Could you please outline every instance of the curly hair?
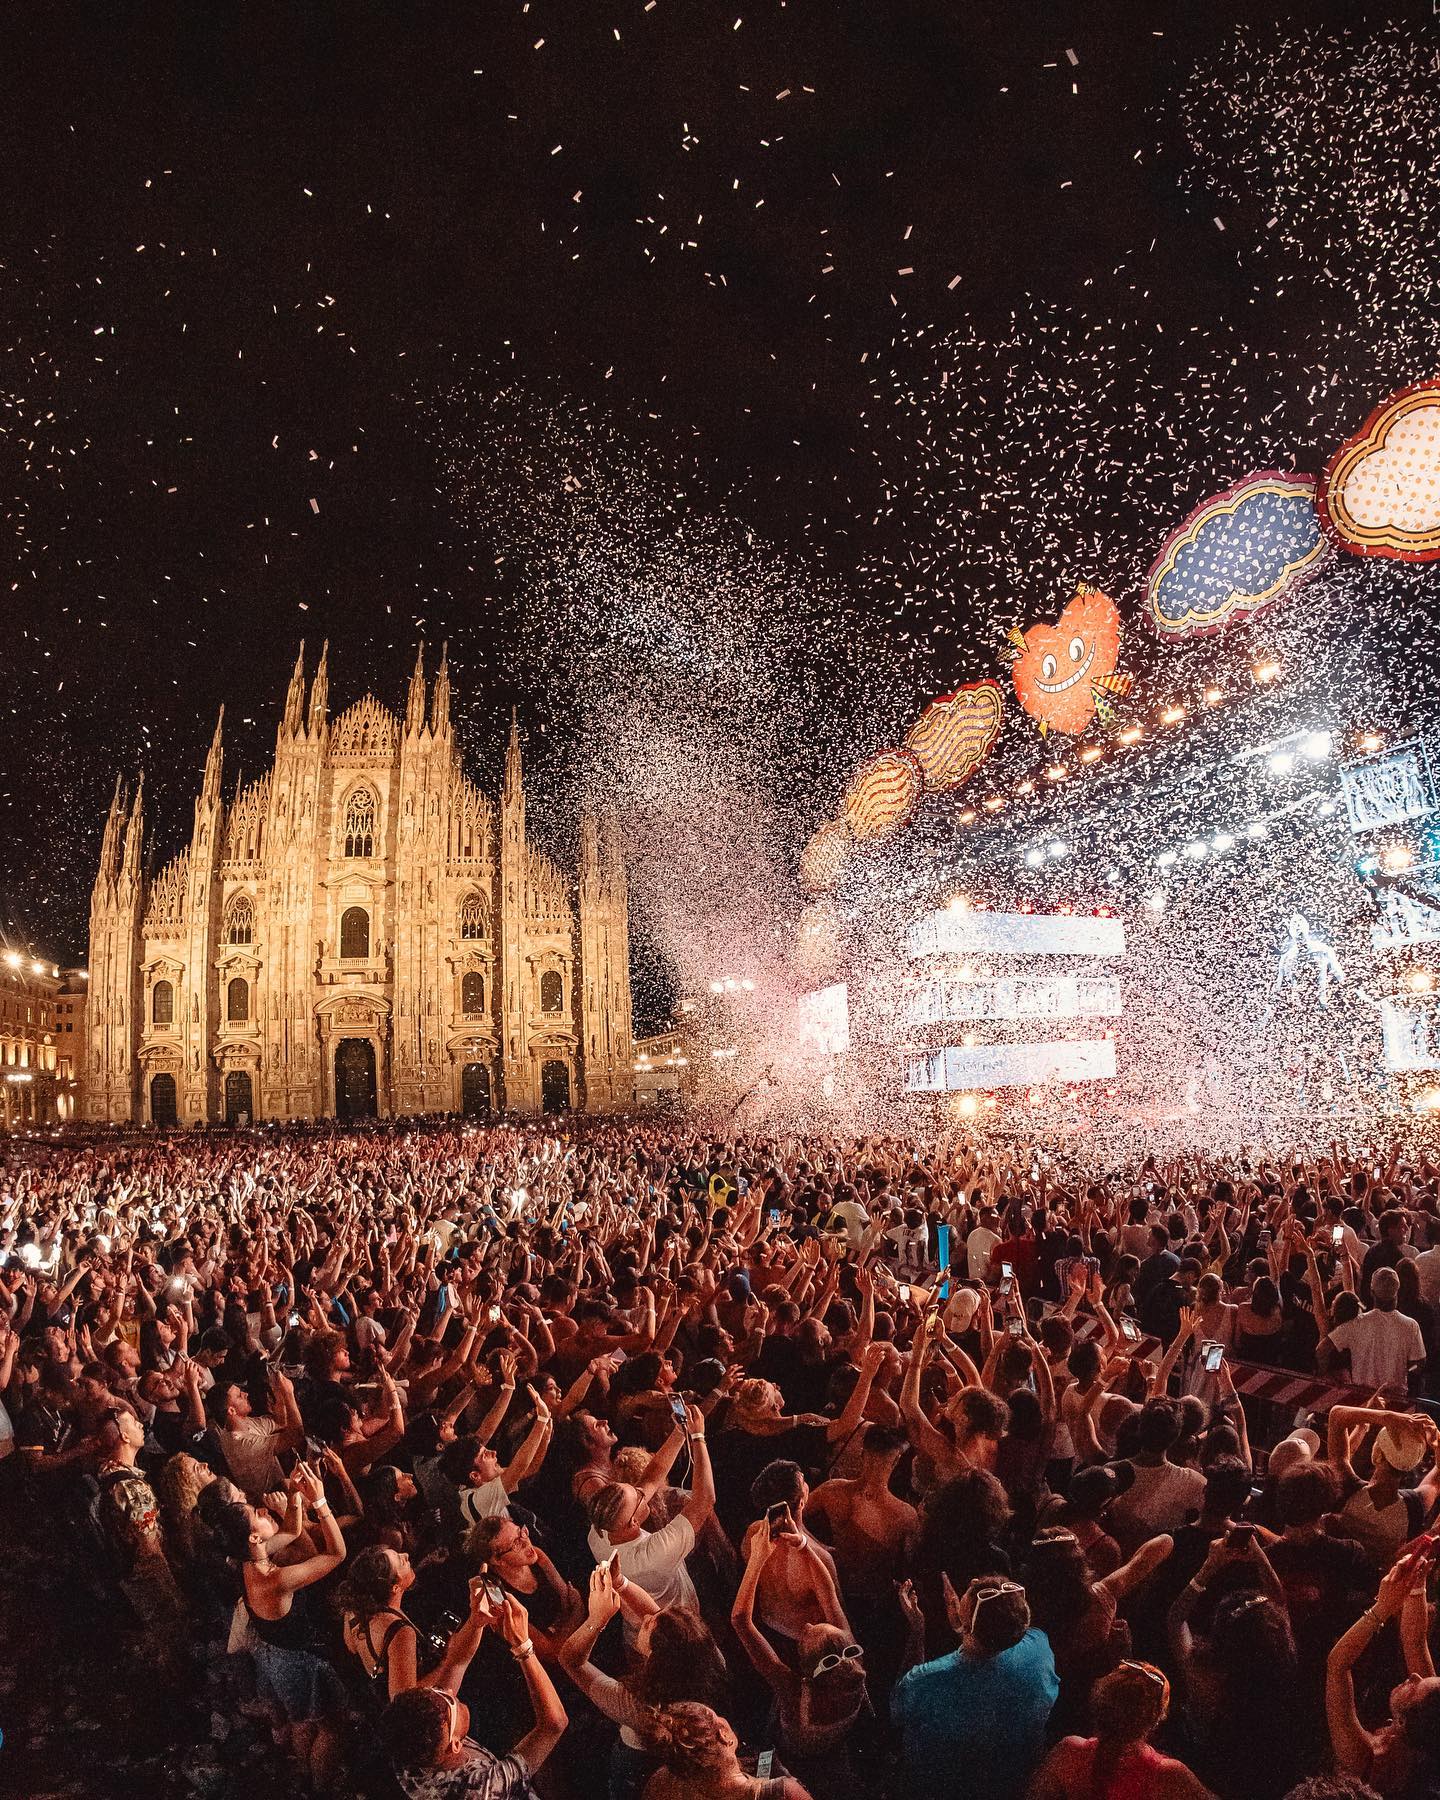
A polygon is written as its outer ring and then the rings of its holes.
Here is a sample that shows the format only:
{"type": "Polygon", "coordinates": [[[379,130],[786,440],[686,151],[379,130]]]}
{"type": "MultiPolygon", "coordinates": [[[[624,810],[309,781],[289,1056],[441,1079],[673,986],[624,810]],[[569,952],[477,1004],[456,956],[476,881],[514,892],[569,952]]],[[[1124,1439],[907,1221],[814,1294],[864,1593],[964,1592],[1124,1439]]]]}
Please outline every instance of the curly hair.
{"type": "Polygon", "coordinates": [[[196,1508],[202,1491],[217,1480],[214,1472],[189,1454],[179,1453],[169,1458],[156,1473],[152,1484],[159,1504],[166,1541],[171,1551],[183,1558],[193,1556],[195,1549],[196,1508]]]}
{"type": "Polygon", "coordinates": [[[676,1775],[697,1776],[721,1771],[734,1757],[734,1734],[721,1715],[705,1704],[683,1701],[665,1705],[655,1710],[648,1721],[646,1735],[652,1748],[664,1766],[676,1775]]]}

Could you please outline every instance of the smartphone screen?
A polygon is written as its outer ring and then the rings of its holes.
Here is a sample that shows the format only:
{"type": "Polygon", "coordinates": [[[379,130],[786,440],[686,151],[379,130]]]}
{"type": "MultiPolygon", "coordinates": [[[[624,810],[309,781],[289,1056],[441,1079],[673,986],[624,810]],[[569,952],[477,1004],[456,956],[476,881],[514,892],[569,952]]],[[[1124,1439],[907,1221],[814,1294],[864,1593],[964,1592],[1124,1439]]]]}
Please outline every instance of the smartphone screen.
{"type": "Polygon", "coordinates": [[[790,1514],[788,1505],[782,1502],[771,1505],[767,1510],[767,1522],[772,1534],[787,1530],[790,1525],[790,1514]]]}
{"type": "Polygon", "coordinates": [[[898,1292],[900,1300],[902,1304],[909,1304],[911,1299],[911,1288],[909,1284],[899,1284],[898,1292]]]}
{"type": "Polygon", "coordinates": [[[756,1778],[761,1781],[767,1781],[771,1779],[774,1757],[774,1750],[765,1750],[757,1755],[756,1768],[756,1778]]]}
{"type": "Polygon", "coordinates": [[[1128,1317],[1122,1317],[1121,1322],[1122,1333],[1129,1342],[1138,1342],[1140,1335],[1138,1326],[1134,1320],[1128,1317]]]}
{"type": "Polygon", "coordinates": [[[775,1227],[780,1225],[782,1216],[780,1209],[776,1208],[771,1208],[768,1215],[770,1226],[775,1227]]]}
{"type": "Polygon", "coordinates": [[[677,1395],[672,1395],[669,1401],[670,1409],[675,1422],[683,1428],[687,1422],[684,1401],[677,1395]]]}
{"type": "Polygon", "coordinates": [[[493,1304],[488,1308],[487,1315],[488,1322],[492,1325],[498,1323],[501,1317],[501,1309],[498,1304],[493,1304]]]}
{"type": "Polygon", "coordinates": [[[1019,1338],[1023,1332],[1023,1322],[1017,1318],[1012,1318],[1008,1324],[1009,1335],[1014,1338],[1019,1338]]]}
{"type": "Polygon", "coordinates": [[[1008,1261],[1002,1261],[1001,1266],[1001,1275],[1007,1281],[1013,1278],[1013,1265],[1008,1261]]]}
{"type": "Polygon", "coordinates": [[[1204,1349],[1203,1366],[1206,1371],[1213,1373],[1219,1371],[1224,1355],[1224,1346],[1217,1342],[1212,1342],[1204,1349]]]}
{"type": "Polygon", "coordinates": [[[1007,1273],[1002,1279],[999,1285],[998,1292],[1003,1297],[1008,1297],[1012,1291],[1013,1285],[1013,1278],[1007,1273]]]}
{"type": "Polygon", "coordinates": [[[1333,1247],[1339,1248],[1343,1245],[1344,1237],[1344,1227],[1338,1225],[1332,1228],[1331,1239],[1333,1247]]]}

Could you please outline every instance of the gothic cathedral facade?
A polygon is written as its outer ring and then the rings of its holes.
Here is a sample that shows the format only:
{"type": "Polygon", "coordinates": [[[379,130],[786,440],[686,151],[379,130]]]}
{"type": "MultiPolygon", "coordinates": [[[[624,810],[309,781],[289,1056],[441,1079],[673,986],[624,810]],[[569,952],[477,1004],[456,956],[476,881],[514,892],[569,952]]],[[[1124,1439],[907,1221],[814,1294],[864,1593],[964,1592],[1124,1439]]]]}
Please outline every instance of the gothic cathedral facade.
{"type": "Polygon", "coordinates": [[[306,699],[303,644],[288,691],[272,769],[222,801],[222,713],[205,766],[189,847],[149,878],[141,784],[131,800],[117,783],[91,903],[88,1013],[82,1115],[90,1120],[164,1124],[457,1113],[625,1110],[634,1098],[626,877],[614,818],[581,817],[578,883],[528,842],[519,734],[513,716],[498,810],[463,773],[454,743],[445,656],[428,694],[421,647],[403,721],[369,694],[331,721],[324,651],[306,699]]]}

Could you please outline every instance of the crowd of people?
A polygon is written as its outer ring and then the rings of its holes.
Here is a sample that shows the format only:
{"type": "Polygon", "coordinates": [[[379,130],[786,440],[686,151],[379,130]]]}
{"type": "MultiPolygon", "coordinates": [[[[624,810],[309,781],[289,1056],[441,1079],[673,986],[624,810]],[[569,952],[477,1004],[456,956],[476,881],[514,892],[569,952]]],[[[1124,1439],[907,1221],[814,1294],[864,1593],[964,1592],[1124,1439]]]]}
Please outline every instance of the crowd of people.
{"type": "Polygon", "coordinates": [[[15,1143],[0,1151],[0,1515],[51,1607],[84,1607],[183,1740],[204,1739],[206,1793],[281,1791],[416,1800],[569,1800],[849,1800],[857,1791],[934,1800],[1263,1800],[1289,1794],[1410,1800],[1440,1785],[1440,1684],[1432,1659],[1440,1430],[1432,1418],[1440,1295],[1440,1165],[1421,1149],[1347,1145],[1100,1167],[1022,1143],[709,1134],[681,1121],[576,1119],[15,1143]],[[1295,1371],[1296,1383],[1250,1381],[1258,1367],[1295,1371]]]}

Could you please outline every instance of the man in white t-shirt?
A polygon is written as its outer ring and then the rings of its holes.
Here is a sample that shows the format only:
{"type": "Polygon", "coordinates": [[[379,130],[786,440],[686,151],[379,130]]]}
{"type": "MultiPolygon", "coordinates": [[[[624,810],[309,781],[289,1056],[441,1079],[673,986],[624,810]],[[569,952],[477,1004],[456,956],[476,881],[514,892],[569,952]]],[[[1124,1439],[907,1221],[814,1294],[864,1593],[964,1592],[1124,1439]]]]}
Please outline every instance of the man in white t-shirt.
{"type": "MultiPolygon", "coordinates": [[[[681,1512],[661,1529],[651,1533],[643,1528],[651,1502],[642,1490],[627,1483],[610,1483],[598,1490],[591,1499],[588,1544],[597,1564],[615,1559],[622,1574],[649,1594],[662,1609],[699,1606],[696,1592],[685,1563],[700,1530],[713,1512],[715,1497],[714,1480],[704,1433],[704,1417],[696,1407],[686,1406],[687,1441],[693,1465],[691,1492],[681,1512]]],[[[625,1624],[626,1637],[634,1635],[627,1617],[625,1624]]]]}
{"type": "Polygon", "coordinates": [[[987,1281],[990,1275],[991,1254],[997,1244],[1002,1241],[996,1228],[998,1220],[995,1210],[987,1207],[982,1211],[979,1223],[971,1230],[966,1239],[967,1273],[970,1280],[987,1281]]]}
{"type": "Polygon", "coordinates": [[[851,1245],[858,1248],[863,1240],[866,1228],[870,1222],[870,1215],[854,1195],[853,1190],[845,1190],[845,1197],[837,1201],[831,1211],[828,1222],[829,1229],[845,1231],[851,1245]]]}
{"type": "Polygon", "coordinates": [[[1201,1509],[1207,1479],[1201,1471],[1170,1462],[1167,1453],[1178,1439],[1182,1424],[1179,1406],[1168,1398],[1155,1398],[1143,1405],[1139,1422],[1140,1450],[1130,1461],[1135,1477],[1128,1491],[1118,1496],[1109,1510],[1107,1526],[1127,1557],[1152,1536],[1174,1533],[1201,1509]]]}
{"type": "Polygon", "coordinates": [[[1425,1361],[1425,1347],[1420,1327],[1414,1319],[1396,1310],[1400,1280],[1394,1269],[1382,1267],[1374,1271],[1371,1283],[1372,1307],[1329,1333],[1330,1344],[1349,1353],[1351,1377],[1355,1385],[1373,1390],[1382,1388],[1402,1392],[1408,1391],[1411,1371],[1425,1361]]]}

